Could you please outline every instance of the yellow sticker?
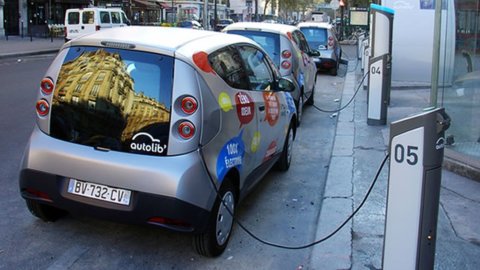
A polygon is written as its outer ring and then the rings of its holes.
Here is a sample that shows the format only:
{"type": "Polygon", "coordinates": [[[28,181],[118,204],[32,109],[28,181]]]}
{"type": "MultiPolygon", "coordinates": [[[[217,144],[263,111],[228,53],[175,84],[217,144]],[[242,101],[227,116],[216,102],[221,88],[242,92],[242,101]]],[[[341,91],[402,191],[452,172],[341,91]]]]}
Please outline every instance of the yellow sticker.
{"type": "Polygon", "coordinates": [[[218,102],[220,106],[223,111],[228,112],[228,111],[233,109],[232,103],[230,98],[228,94],[224,92],[219,93],[218,102]]]}
{"type": "Polygon", "coordinates": [[[261,136],[259,131],[256,131],[254,134],[251,145],[251,149],[252,153],[255,153],[258,149],[258,145],[259,147],[260,143],[261,136]]]}

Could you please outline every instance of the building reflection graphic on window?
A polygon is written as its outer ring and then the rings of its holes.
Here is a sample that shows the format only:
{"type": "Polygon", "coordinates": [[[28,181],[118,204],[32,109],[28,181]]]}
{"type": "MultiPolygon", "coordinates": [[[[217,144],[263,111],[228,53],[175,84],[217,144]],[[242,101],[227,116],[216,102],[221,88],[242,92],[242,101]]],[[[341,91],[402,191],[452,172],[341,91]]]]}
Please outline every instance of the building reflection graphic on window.
{"type": "Polygon", "coordinates": [[[145,95],[142,89],[135,89],[135,83],[119,53],[113,53],[100,49],[95,51],[86,51],[76,58],[64,63],[59,75],[53,100],[51,132],[58,138],[87,145],[102,146],[120,150],[137,133],[148,126],[168,124],[170,119],[170,109],[153,97],[145,95]]]}

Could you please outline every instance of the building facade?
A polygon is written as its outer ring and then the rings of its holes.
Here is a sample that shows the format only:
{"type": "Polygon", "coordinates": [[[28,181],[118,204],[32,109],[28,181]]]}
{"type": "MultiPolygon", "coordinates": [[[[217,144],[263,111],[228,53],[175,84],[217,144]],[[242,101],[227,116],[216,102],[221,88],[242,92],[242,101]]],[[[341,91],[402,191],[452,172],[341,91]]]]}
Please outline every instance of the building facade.
{"type": "MultiPolygon", "coordinates": [[[[64,23],[65,15],[65,11],[70,8],[83,8],[91,6],[121,8],[126,14],[133,24],[144,25],[160,25],[163,23],[174,23],[179,21],[192,19],[199,20],[203,18],[204,1],[196,0],[185,1],[175,0],[63,0],[0,0],[0,35],[30,35],[33,31],[33,35],[42,34],[48,34],[49,26],[54,25],[61,27],[64,23]]],[[[221,19],[226,18],[232,13],[228,5],[228,0],[209,0],[208,7],[208,18],[214,18],[214,11],[216,5],[217,14],[217,18],[221,19]]]]}

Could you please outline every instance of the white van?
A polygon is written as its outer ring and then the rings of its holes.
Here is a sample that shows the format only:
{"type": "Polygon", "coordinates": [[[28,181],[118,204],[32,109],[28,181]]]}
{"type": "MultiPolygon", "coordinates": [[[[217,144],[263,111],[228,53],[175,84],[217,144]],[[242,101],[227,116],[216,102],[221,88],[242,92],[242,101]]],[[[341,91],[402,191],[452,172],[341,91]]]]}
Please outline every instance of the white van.
{"type": "Polygon", "coordinates": [[[121,9],[113,8],[100,8],[92,7],[94,8],[67,9],[65,17],[65,40],[67,41],[83,35],[97,31],[106,28],[121,27],[131,25],[125,14],[121,9]]]}

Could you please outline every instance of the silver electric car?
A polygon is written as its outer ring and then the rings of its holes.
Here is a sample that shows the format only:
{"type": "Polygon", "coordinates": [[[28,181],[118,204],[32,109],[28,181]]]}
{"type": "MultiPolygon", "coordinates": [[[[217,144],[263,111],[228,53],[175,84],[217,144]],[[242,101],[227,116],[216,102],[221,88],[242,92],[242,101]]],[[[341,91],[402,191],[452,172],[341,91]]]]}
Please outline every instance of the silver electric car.
{"type": "Polygon", "coordinates": [[[292,93],[297,109],[298,125],[301,122],[304,103],[311,105],[314,103],[314,96],[316,81],[317,70],[314,61],[311,57],[320,55],[318,51],[311,50],[303,33],[295,26],[280,24],[249,22],[240,22],[231,24],[225,27],[223,31],[227,33],[242,35],[252,39],[265,49],[278,68],[282,76],[286,76],[292,80],[296,85],[296,90],[292,93]]]}
{"type": "Polygon", "coordinates": [[[294,90],[293,82],[281,76],[265,51],[248,38],[215,32],[176,28],[146,27],[129,27],[103,30],[71,41],[63,46],[41,81],[36,106],[36,124],[23,157],[19,182],[21,194],[32,214],[46,221],[54,221],[65,213],[84,214],[122,222],[153,225],[194,234],[194,247],[203,256],[216,256],[222,253],[228,243],[237,204],[274,165],[281,170],[289,169],[296,126],[296,108],[290,92],[294,90]]]}
{"type": "Polygon", "coordinates": [[[310,47],[319,51],[320,55],[313,58],[318,69],[325,70],[329,70],[331,75],[336,76],[338,72],[339,67],[342,54],[342,50],[337,39],[335,29],[331,24],[324,22],[301,22],[296,26],[303,32],[310,47]]]}

